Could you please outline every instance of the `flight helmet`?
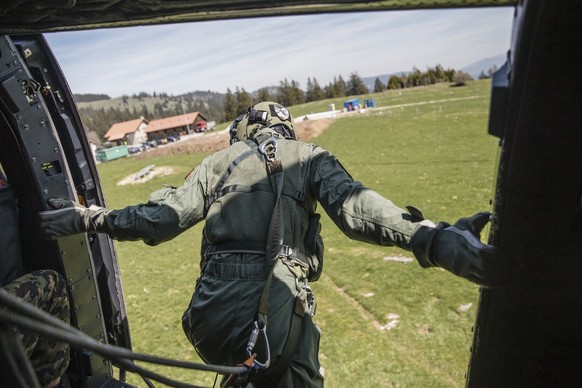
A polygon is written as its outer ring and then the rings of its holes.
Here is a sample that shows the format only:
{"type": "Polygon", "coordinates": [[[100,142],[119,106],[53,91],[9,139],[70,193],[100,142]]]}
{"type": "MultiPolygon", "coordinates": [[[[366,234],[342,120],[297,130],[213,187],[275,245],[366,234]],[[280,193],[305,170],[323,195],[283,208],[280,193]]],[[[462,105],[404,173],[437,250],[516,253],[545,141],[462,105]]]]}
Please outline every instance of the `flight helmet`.
{"type": "Polygon", "coordinates": [[[243,141],[252,138],[260,128],[268,127],[273,129],[285,138],[292,139],[296,139],[292,117],[288,110],[283,106],[275,102],[267,101],[258,103],[251,107],[244,113],[238,116],[233,122],[230,128],[230,143],[232,144],[238,141],[243,141]]]}

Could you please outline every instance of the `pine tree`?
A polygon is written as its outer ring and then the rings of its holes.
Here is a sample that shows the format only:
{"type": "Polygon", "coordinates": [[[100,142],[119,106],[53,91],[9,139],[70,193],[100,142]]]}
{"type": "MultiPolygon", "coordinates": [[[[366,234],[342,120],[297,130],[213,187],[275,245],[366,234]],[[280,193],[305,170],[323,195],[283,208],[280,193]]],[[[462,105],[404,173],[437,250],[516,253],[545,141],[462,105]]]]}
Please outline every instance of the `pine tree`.
{"type": "Polygon", "coordinates": [[[235,93],[236,95],[237,106],[237,110],[238,114],[245,112],[248,108],[254,105],[254,101],[251,95],[243,88],[239,90],[238,86],[235,93]]]}
{"type": "Polygon", "coordinates": [[[416,87],[421,85],[421,79],[422,75],[420,71],[420,70],[415,67],[413,67],[413,71],[407,76],[406,85],[406,87],[416,87]]]}
{"type": "Polygon", "coordinates": [[[279,103],[285,106],[290,106],[291,99],[290,86],[289,82],[286,77],[283,81],[280,81],[279,89],[278,93],[278,97],[277,99],[279,103]]]}
{"type": "Polygon", "coordinates": [[[422,84],[425,85],[432,85],[436,83],[437,83],[436,71],[433,69],[429,67],[426,72],[423,76],[423,80],[422,84]]]}
{"type": "MultiPolygon", "coordinates": [[[[148,110],[146,105],[142,105],[141,107],[140,116],[146,118],[150,117],[150,114],[148,110]]],[[[123,121],[125,120],[117,120],[114,122],[118,122],[123,121]]]]}
{"type": "Polygon", "coordinates": [[[266,87],[259,89],[257,92],[257,100],[258,102],[265,101],[272,101],[273,99],[271,96],[267,87],[266,87]]]}
{"type": "Polygon", "coordinates": [[[365,85],[362,80],[357,73],[351,73],[350,77],[350,81],[348,82],[347,95],[361,95],[369,93],[368,89],[365,85]]]}
{"type": "Polygon", "coordinates": [[[323,89],[323,93],[324,92],[326,98],[333,98],[335,97],[333,83],[329,82],[323,89]]]}
{"type": "Polygon", "coordinates": [[[453,69],[449,69],[445,70],[445,82],[453,82],[454,77],[456,73],[457,72],[453,69]]]}
{"type": "Polygon", "coordinates": [[[307,82],[306,90],[305,95],[305,100],[306,102],[310,102],[315,101],[313,95],[313,84],[310,77],[308,77],[307,82]]]}
{"type": "Polygon", "coordinates": [[[337,82],[335,76],[334,79],[334,97],[345,97],[347,94],[347,86],[341,75],[340,74],[337,80],[337,82]]]}
{"type": "Polygon", "coordinates": [[[439,82],[445,82],[446,80],[445,72],[443,67],[440,64],[435,67],[435,75],[438,83],[439,82]]]}
{"type": "Polygon", "coordinates": [[[387,88],[390,90],[400,89],[404,88],[405,84],[405,83],[402,78],[396,75],[391,75],[389,78],[387,85],[387,88]]]}
{"type": "Polygon", "coordinates": [[[228,89],[225,96],[224,107],[224,115],[226,120],[235,120],[233,119],[237,117],[238,113],[239,115],[236,98],[233,94],[229,87],[228,89]]]}
{"type": "Polygon", "coordinates": [[[313,101],[317,101],[322,100],[325,98],[325,94],[323,90],[316,79],[314,77],[313,80],[313,101]]]}
{"type": "Polygon", "coordinates": [[[164,109],[163,105],[159,102],[156,102],[154,105],[154,117],[157,118],[162,118],[164,115],[164,109]]]}
{"type": "Polygon", "coordinates": [[[383,92],[385,89],[385,85],[381,82],[382,81],[378,78],[375,79],[374,88],[374,92],[377,93],[383,92]]]}
{"type": "Polygon", "coordinates": [[[305,102],[305,95],[304,91],[300,88],[300,85],[298,81],[292,80],[291,83],[291,103],[288,105],[295,105],[300,104],[305,102]]]}

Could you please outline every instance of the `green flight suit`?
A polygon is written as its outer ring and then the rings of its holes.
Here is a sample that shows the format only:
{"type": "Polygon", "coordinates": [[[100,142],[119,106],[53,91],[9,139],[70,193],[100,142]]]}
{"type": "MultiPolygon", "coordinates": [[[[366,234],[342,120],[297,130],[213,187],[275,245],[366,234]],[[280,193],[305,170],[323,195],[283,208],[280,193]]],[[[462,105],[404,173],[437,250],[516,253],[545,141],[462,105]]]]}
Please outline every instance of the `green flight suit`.
{"type": "MultiPolygon", "coordinates": [[[[118,240],[143,240],[146,244],[155,245],[171,239],[205,218],[201,272],[190,304],[183,317],[183,325],[187,336],[205,361],[213,364],[236,365],[248,358],[245,349],[250,335],[259,299],[266,278],[264,250],[255,247],[265,247],[275,200],[263,158],[253,140],[237,143],[205,159],[187,178],[181,187],[165,187],[151,195],[147,203],[116,210],[107,210],[94,220],[98,232],[103,232],[118,240]]],[[[385,246],[397,246],[410,251],[410,240],[420,220],[352,178],[331,153],[315,145],[281,137],[275,132],[266,128],[254,135],[258,143],[272,136],[277,138],[277,159],[282,162],[284,177],[283,192],[284,244],[303,257],[307,254],[305,244],[309,216],[315,213],[317,201],[341,231],[352,239],[385,246]]],[[[298,268],[310,273],[318,270],[313,262],[307,270],[291,258],[280,257],[276,265],[269,300],[268,340],[270,345],[272,362],[276,362],[281,355],[289,329],[295,298],[302,290],[294,274],[298,268]]],[[[319,372],[319,331],[308,313],[303,317],[301,337],[290,366],[277,386],[323,386],[323,378],[319,372]]]]}

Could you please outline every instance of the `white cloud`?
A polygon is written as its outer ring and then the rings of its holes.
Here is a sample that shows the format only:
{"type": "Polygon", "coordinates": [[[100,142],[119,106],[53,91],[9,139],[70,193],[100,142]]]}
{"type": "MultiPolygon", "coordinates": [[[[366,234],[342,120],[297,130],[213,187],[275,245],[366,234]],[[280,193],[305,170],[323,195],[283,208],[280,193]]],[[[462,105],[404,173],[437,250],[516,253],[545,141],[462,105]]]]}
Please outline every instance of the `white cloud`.
{"type": "Polygon", "coordinates": [[[438,64],[448,67],[460,68],[484,58],[504,54],[509,47],[512,13],[512,8],[470,9],[430,11],[404,11],[247,19],[182,24],[45,34],[65,74],[74,93],[106,93],[113,97],[142,91],[178,94],[196,90],[212,90],[220,92],[239,87],[252,91],[264,86],[276,85],[285,78],[295,80],[305,87],[307,77],[315,77],[322,86],[341,74],[346,80],[353,71],[365,77],[411,69],[415,66],[421,69],[438,64]]]}

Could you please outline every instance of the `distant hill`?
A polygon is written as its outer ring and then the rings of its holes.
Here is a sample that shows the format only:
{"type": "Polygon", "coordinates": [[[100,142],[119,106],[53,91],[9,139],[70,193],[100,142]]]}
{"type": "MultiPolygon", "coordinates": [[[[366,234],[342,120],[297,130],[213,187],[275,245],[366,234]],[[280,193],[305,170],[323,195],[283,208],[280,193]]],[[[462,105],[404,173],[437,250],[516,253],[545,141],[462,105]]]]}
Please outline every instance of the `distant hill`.
{"type": "Polygon", "coordinates": [[[183,114],[183,110],[189,111],[193,109],[197,109],[208,115],[213,109],[208,105],[218,99],[222,104],[223,94],[215,92],[205,91],[197,91],[177,96],[169,95],[166,93],[157,93],[151,94],[143,93],[112,98],[106,95],[97,95],[75,94],[74,98],[79,108],[108,109],[128,110],[141,112],[144,108],[155,118],[165,116],[164,112],[169,110],[173,111],[176,110],[183,114]]]}
{"type": "MultiPolygon", "coordinates": [[[[506,55],[500,55],[492,57],[485,58],[459,69],[454,69],[462,71],[471,75],[473,79],[477,79],[482,71],[487,74],[488,70],[494,67],[498,69],[502,66],[506,59],[506,55]]],[[[390,76],[395,75],[409,74],[411,71],[401,71],[388,74],[376,75],[372,76],[362,77],[364,83],[371,93],[373,92],[376,78],[380,79],[382,83],[386,84],[390,76]]]]}
{"type": "Polygon", "coordinates": [[[471,75],[473,79],[477,79],[482,71],[487,74],[488,70],[494,68],[498,69],[502,66],[506,59],[506,55],[500,55],[492,57],[483,59],[471,64],[464,67],[460,70],[471,75]]]}
{"type": "Polygon", "coordinates": [[[105,94],[76,94],[75,93],[74,98],[77,103],[87,102],[91,102],[103,100],[109,100],[112,98],[111,97],[105,94]]]}

